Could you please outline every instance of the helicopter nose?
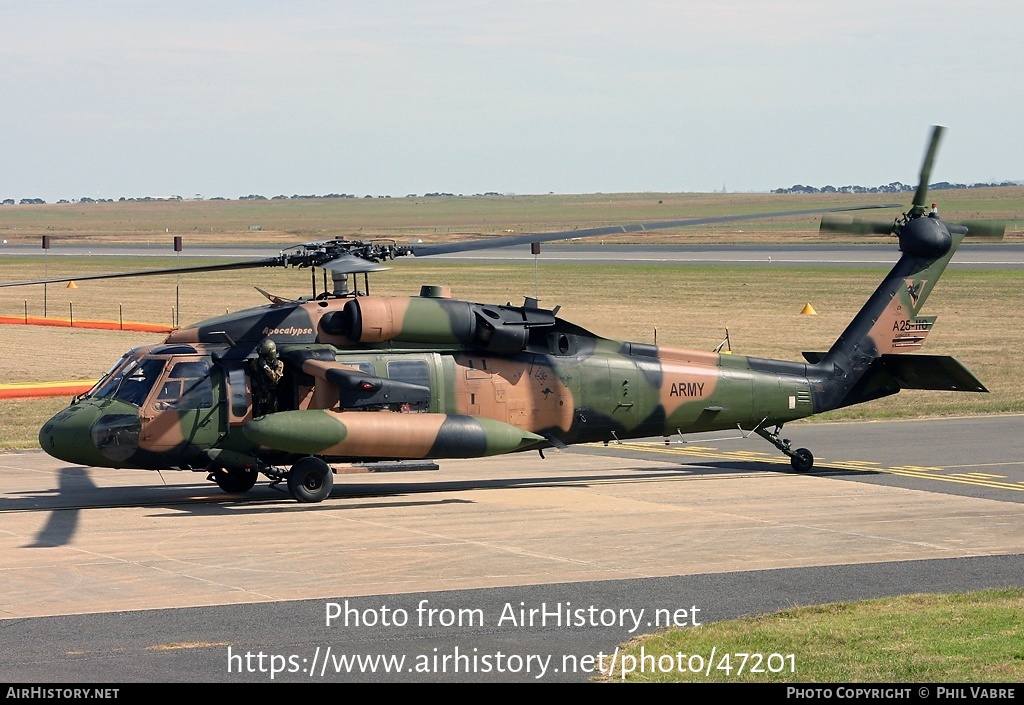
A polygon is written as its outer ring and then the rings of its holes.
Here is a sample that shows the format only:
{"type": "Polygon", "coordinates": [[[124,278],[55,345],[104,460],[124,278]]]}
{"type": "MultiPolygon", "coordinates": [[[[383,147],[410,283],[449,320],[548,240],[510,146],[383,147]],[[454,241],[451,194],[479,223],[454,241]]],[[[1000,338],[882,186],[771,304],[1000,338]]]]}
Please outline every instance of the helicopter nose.
{"type": "Polygon", "coordinates": [[[88,402],[80,402],[60,412],[44,424],[39,433],[40,447],[53,457],[72,463],[94,466],[118,467],[132,456],[138,449],[138,439],[141,426],[137,409],[128,405],[101,406],[88,402]]]}
{"type": "Polygon", "coordinates": [[[75,404],[55,415],[41,427],[38,438],[41,448],[53,457],[69,462],[87,464],[81,456],[91,447],[90,428],[99,416],[98,410],[88,404],[75,404]]]}

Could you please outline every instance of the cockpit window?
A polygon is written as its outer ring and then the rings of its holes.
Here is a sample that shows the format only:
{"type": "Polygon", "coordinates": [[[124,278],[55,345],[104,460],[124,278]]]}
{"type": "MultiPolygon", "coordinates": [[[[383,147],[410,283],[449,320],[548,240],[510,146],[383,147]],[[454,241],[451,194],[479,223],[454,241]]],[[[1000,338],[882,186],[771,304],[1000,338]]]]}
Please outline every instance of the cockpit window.
{"type": "Polygon", "coordinates": [[[213,403],[212,384],[210,378],[210,363],[205,360],[176,362],[161,387],[157,399],[159,407],[166,408],[191,409],[210,408],[213,403]]]}
{"type": "Polygon", "coordinates": [[[140,363],[134,359],[114,376],[119,378],[117,386],[111,396],[115,399],[139,406],[143,404],[156,381],[162,371],[166,361],[162,359],[146,359],[140,363]]]}
{"type": "MultiPolygon", "coordinates": [[[[126,364],[129,360],[129,353],[127,353],[111,367],[108,371],[85,396],[89,397],[104,398],[110,395],[116,389],[122,378],[121,372],[126,364]]],[[[134,359],[132,362],[138,362],[134,359]]]]}

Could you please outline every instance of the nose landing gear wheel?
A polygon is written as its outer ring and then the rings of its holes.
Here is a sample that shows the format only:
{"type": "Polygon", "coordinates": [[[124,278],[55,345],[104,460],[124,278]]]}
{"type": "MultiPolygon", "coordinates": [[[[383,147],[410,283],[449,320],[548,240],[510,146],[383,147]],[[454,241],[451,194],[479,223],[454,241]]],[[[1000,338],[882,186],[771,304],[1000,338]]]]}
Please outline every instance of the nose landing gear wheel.
{"type": "Polygon", "coordinates": [[[308,503],[316,503],[328,498],[333,487],[333,473],[325,461],[313,456],[309,456],[296,462],[287,475],[287,482],[290,494],[299,502],[308,503]]]}

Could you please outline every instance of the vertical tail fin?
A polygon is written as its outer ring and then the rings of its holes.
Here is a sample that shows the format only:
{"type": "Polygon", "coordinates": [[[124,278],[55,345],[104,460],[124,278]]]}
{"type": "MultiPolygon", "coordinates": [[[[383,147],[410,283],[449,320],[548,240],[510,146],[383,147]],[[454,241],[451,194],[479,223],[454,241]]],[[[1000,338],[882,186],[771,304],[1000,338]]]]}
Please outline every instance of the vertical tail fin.
{"type": "Polygon", "coordinates": [[[841,407],[894,393],[900,390],[899,384],[867,374],[883,356],[916,351],[921,348],[936,318],[919,314],[932,289],[961,242],[964,234],[950,233],[942,221],[929,217],[930,225],[944,232],[949,239],[948,249],[938,256],[912,253],[905,246],[903,255],[824,357],[816,366],[823,378],[815,398],[816,411],[841,407]]]}
{"type": "Polygon", "coordinates": [[[896,393],[902,388],[917,388],[986,391],[983,385],[955,359],[924,356],[899,359],[893,356],[920,349],[936,317],[918,315],[933,288],[967,233],[968,227],[942,222],[934,205],[926,212],[928,182],[943,128],[934,127],[925,157],[912,206],[891,228],[878,224],[855,222],[846,224],[823,221],[822,229],[843,230],[853,233],[892,233],[898,236],[902,256],[829,351],[814,364],[814,411],[824,411],[896,393]]]}

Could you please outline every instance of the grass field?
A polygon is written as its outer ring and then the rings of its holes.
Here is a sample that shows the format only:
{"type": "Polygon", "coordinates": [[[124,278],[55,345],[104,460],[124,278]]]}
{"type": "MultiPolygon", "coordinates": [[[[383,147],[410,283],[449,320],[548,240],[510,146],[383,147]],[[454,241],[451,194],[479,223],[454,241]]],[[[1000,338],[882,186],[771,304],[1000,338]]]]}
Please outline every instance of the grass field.
{"type": "Polygon", "coordinates": [[[694,628],[674,629],[633,640],[622,650],[619,670],[602,678],[611,681],[859,683],[1020,683],[1024,677],[1024,589],[1010,589],[951,595],[912,595],[868,601],[799,608],[757,617],[726,621],[694,628]],[[645,657],[646,672],[640,673],[641,657],[645,657]],[[717,656],[708,668],[712,648],[717,656]],[[762,658],[738,656],[760,653],[762,658]]]}
{"type": "MultiPolygon", "coordinates": [[[[414,237],[428,241],[517,233],[555,231],[627,223],[721,215],[908,202],[911,194],[639,194],[546,195],[242,201],[131,202],[0,206],[0,240],[37,243],[41,234],[53,235],[56,248],[61,240],[170,243],[171,236],[182,235],[187,243],[222,243],[257,241],[287,244],[339,236],[393,238],[403,242],[414,237]],[[250,226],[260,226],[260,232],[249,231],[250,226]]],[[[756,242],[819,238],[817,216],[775,218],[751,223],[725,224],[643,234],[643,242],[756,242]]],[[[1024,187],[941,191],[932,194],[946,219],[993,219],[1007,221],[1011,240],[1024,234],[1024,187]]],[[[890,221],[901,208],[864,215],[890,221]]],[[[637,234],[604,238],[609,241],[639,242],[637,234]]]]}

